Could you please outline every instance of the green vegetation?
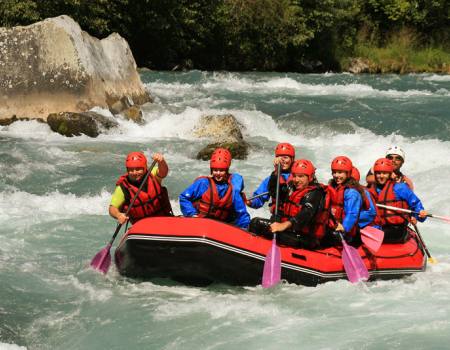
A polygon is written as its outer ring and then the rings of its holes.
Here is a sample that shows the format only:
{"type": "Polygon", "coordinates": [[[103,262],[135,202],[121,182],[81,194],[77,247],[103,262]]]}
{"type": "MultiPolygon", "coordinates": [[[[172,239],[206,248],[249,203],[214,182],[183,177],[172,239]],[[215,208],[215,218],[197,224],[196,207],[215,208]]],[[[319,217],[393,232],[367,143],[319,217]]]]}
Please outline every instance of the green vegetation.
{"type": "Polygon", "coordinates": [[[84,30],[97,37],[104,37],[116,31],[128,40],[138,65],[156,69],[191,68],[211,70],[263,70],[304,72],[348,69],[351,57],[358,57],[365,63],[369,72],[450,72],[450,1],[446,0],[136,0],[1,0],[0,5],[0,26],[27,25],[46,18],[66,14],[75,19],[84,30]]]}

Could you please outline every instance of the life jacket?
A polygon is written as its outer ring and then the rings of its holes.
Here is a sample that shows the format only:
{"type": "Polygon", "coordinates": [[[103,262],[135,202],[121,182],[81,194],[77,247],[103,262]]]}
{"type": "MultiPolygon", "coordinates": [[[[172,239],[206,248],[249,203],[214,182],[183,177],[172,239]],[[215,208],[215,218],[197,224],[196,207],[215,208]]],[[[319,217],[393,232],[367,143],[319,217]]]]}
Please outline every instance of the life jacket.
{"type": "MultiPolygon", "coordinates": [[[[393,206],[399,208],[405,209],[409,209],[408,203],[405,201],[397,199],[396,198],[394,190],[394,185],[397,183],[393,180],[388,180],[382,189],[381,192],[377,193],[375,186],[370,188],[370,192],[375,195],[378,204],[393,206]]],[[[406,225],[409,221],[409,215],[407,214],[396,211],[383,208],[379,207],[377,213],[377,218],[375,223],[382,226],[389,225],[406,225]]]]}
{"type": "MultiPolygon", "coordinates": [[[[133,223],[145,217],[156,216],[169,216],[173,215],[168,196],[167,189],[160,184],[156,179],[153,174],[149,174],[147,180],[147,184],[145,184],[134,202],[129,212],[130,221],[133,223]]],[[[125,202],[123,209],[127,211],[130,203],[139,188],[130,182],[126,174],[120,177],[116,184],[116,185],[121,187],[125,197],[125,202]]]]}
{"type": "Polygon", "coordinates": [[[411,190],[414,190],[414,186],[410,178],[409,178],[401,172],[399,170],[398,173],[394,173],[394,174],[396,177],[395,181],[398,183],[406,183],[411,190]]]}
{"type": "MultiPolygon", "coordinates": [[[[280,173],[279,178],[280,176],[280,183],[279,181],[280,188],[279,190],[280,194],[283,192],[282,189],[284,186],[286,189],[286,193],[290,182],[292,178],[292,175],[289,175],[288,179],[286,180],[280,173]]],[[[283,215],[283,209],[285,200],[283,198],[279,198],[278,214],[281,218],[283,215]]],[[[272,201],[270,204],[269,209],[270,207],[270,211],[273,215],[275,213],[276,201],[276,200],[275,196],[272,196],[272,201]]],[[[275,178],[275,172],[273,172],[272,171],[271,178],[275,178]]]]}
{"type": "Polygon", "coordinates": [[[296,190],[292,192],[287,201],[283,204],[281,222],[284,222],[300,213],[302,209],[301,201],[305,195],[314,190],[320,189],[323,193],[323,197],[317,212],[311,223],[300,228],[300,234],[303,234],[311,236],[319,241],[324,237],[329,217],[329,207],[326,203],[325,189],[324,189],[323,185],[316,184],[318,185],[311,185],[302,190],[296,190]]]}
{"type": "Polygon", "coordinates": [[[203,217],[210,218],[226,222],[230,220],[231,216],[231,211],[233,203],[232,199],[233,187],[231,183],[231,179],[232,175],[230,175],[227,180],[228,188],[224,196],[221,199],[219,196],[216,185],[214,181],[211,177],[203,176],[196,179],[204,178],[208,179],[209,185],[208,189],[203,193],[202,197],[193,203],[194,207],[198,210],[198,216],[203,217]]]}
{"type": "MultiPolygon", "coordinates": [[[[344,206],[344,195],[346,189],[354,188],[353,186],[347,185],[339,185],[336,187],[330,186],[327,187],[327,192],[330,197],[331,205],[331,215],[332,219],[329,220],[330,228],[334,229],[336,222],[342,223],[345,217],[344,206]]],[[[370,207],[370,203],[366,197],[362,195],[363,201],[360,212],[362,208],[366,208],[367,211],[370,207]]],[[[358,232],[358,225],[356,222],[351,231],[347,233],[352,237],[356,236],[358,232]]]]}

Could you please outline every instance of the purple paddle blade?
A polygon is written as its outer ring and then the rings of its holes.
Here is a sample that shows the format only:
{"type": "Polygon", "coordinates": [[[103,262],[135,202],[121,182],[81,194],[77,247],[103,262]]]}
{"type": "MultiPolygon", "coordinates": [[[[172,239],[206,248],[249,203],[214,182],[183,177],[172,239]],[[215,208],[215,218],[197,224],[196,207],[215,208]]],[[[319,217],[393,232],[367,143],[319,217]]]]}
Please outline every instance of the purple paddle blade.
{"type": "Polygon", "coordinates": [[[90,266],[94,269],[99,271],[105,274],[107,273],[111,263],[110,248],[111,250],[111,243],[104,248],[95,255],[90,264],[90,266]]]}
{"type": "Polygon", "coordinates": [[[366,227],[360,230],[361,234],[361,238],[366,247],[372,252],[375,253],[378,251],[383,241],[384,237],[384,232],[374,227],[368,226],[366,226],[366,227]]]}
{"type": "Polygon", "coordinates": [[[280,250],[276,243],[276,237],[272,241],[272,245],[266,256],[263,272],[262,285],[265,288],[269,288],[279,283],[281,276],[281,257],[280,250]]]}
{"type": "Polygon", "coordinates": [[[342,242],[343,246],[342,258],[344,267],[349,281],[352,283],[357,283],[360,281],[365,281],[369,279],[369,274],[367,269],[361,257],[358,252],[354,247],[350,246],[343,240],[342,242]]]}

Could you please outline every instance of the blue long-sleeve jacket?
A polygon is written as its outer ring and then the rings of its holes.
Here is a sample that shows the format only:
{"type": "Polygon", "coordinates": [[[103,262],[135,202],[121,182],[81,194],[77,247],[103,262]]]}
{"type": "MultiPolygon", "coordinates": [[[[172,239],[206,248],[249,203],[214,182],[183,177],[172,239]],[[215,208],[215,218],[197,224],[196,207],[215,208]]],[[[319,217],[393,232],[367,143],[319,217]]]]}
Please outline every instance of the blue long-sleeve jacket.
{"type": "MultiPolygon", "coordinates": [[[[231,178],[231,182],[233,187],[232,200],[234,212],[233,213],[233,224],[246,230],[250,222],[250,216],[247,210],[241,195],[244,185],[243,179],[240,174],[234,173],[231,178]]],[[[209,189],[209,181],[205,178],[199,178],[179,195],[180,208],[184,216],[190,217],[198,214],[198,210],[194,207],[193,202],[201,198],[204,193],[209,189]]],[[[224,196],[228,189],[228,183],[216,183],[217,190],[220,198],[224,196]]]]}
{"type": "Polygon", "coordinates": [[[359,192],[355,189],[351,188],[347,188],[344,192],[344,206],[343,211],[345,216],[342,224],[344,228],[345,232],[350,232],[353,227],[358,221],[361,209],[362,203],[362,198],[359,192]]]}
{"type": "MultiPolygon", "coordinates": [[[[406,183],[394,183],[393,189],[396,199],[406,201],[410,209],[410,210],[418,212],[425,209],[424,208],[419,198],[415,194],[409,187],[406,183]]],[[[425,218],[421,218],[416,214],[412,214],[418,221],[423,222],[427,219],[425,218]]],[[[377,186],[376,189],[377,193],[380,193],[382,189],[377,186]]]]}
{"type": "MultiPolygon", "coordinates": [[[[270,196],[271,195],[267,194],[266,195],[256,198],[252,199],[250,207],[251,207],[255,209],[261,208],[264,204],[270,200],[270,196]]],[[[269,191],[269,183],[271,176],[270,174],[269,176],[264,179],[260,184],[257,189],[253,192],[253,196],[255,196],[269,191]]],[[[289,177],[290,173],[288,172],[281,172],[282,176],[285,180],[286,182],[289,177]]]]}
{"type": "Polygon", "coordinates": [[[372,223],[376,216],[376,208],[371,196],[368,190],[364,189],[365,190],[365,194],[370,204],[370,208],[367,210],[361,209],[361,210],[358,223],[360,228],[363,228],[367,226],[371,223],[372,223]]]}

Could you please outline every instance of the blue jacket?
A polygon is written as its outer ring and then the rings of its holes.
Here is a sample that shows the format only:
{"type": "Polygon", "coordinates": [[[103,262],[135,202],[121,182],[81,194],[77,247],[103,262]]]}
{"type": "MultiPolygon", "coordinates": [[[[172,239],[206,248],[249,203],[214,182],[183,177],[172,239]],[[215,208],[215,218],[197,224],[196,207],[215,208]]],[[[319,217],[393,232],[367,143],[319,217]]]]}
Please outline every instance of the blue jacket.
{"type": "Polygon", "coordinates": [[[344,192],[344,209],[343,207],[344,215],[344,219],[342,223],[344,228],[345,232],[350,232],[354,225],[357,224],[359,217],[362,205],[362,198],[360,194],[356,189],[352,188],[347,188],[344,192]]]}
{"type": "MultiPolygon", "coordinates": [[[[394,183],[393,189],[396,199],[405,201],[408,205],[410,210],[418,212],[425,209],[424,208],[419,198],[415,194],[409,187],[406,183],[394,183]]],[[[418,221],[423,222],[427,219],[425,218],[421,218],[416,214],[412,214],[418,221]]],[[[376,189],[377,193],[380,193],[382,189],[377,186],[376,189]]]]}
{"type": "Polygon", "coordinates": [[[370,208],[367,210],[362,209],[359,216],[359,221],[358,223],[360,228],[363,228],[367,226],[371,223],[372,223],[376,216],[376,208],[371,196],[368,190],[364,189],[366,197],[367,197],[370,204],[370,208]]]}
{"type": "MultiPolygon", "coordinates": [[[[251,207],[255,209],[261,208],[264,204],[270,200],[270,196],[271,195],[267,194],[266,195],[253,199],[250,206],[251,207]]],[[[259,186],[253,193],[253,196],[255,196],[269,191],[269,181],[271,177],[270,175],[264,179],[259,186]]],[[[285,180],[286,182],[289,177],[290,173],[291,172],[281,172],[282,176],[285,180]]]]}
{"type": "MultiPolygon", "coordinates": [[[[247,210],[241,195],[244,185],[243,179],[240,174],[234,173],[231,178],[231,182],[233,187],[232,200],[234,212],[233,219],[233,224],[243,229],[247,229],[250,222],[250,216],[247,210]]],[[[209,189],[209,181],[205,178],[199,178],[179,195],[180,208],[184,216],[191,217],[198,214],[198,210],[194,207],[193,202],[201,198],[204,193],[209,189]]],[[[228,189],[228,183],[216,183],[217,190],[220,198],[224,196],[228,189]]]]}

